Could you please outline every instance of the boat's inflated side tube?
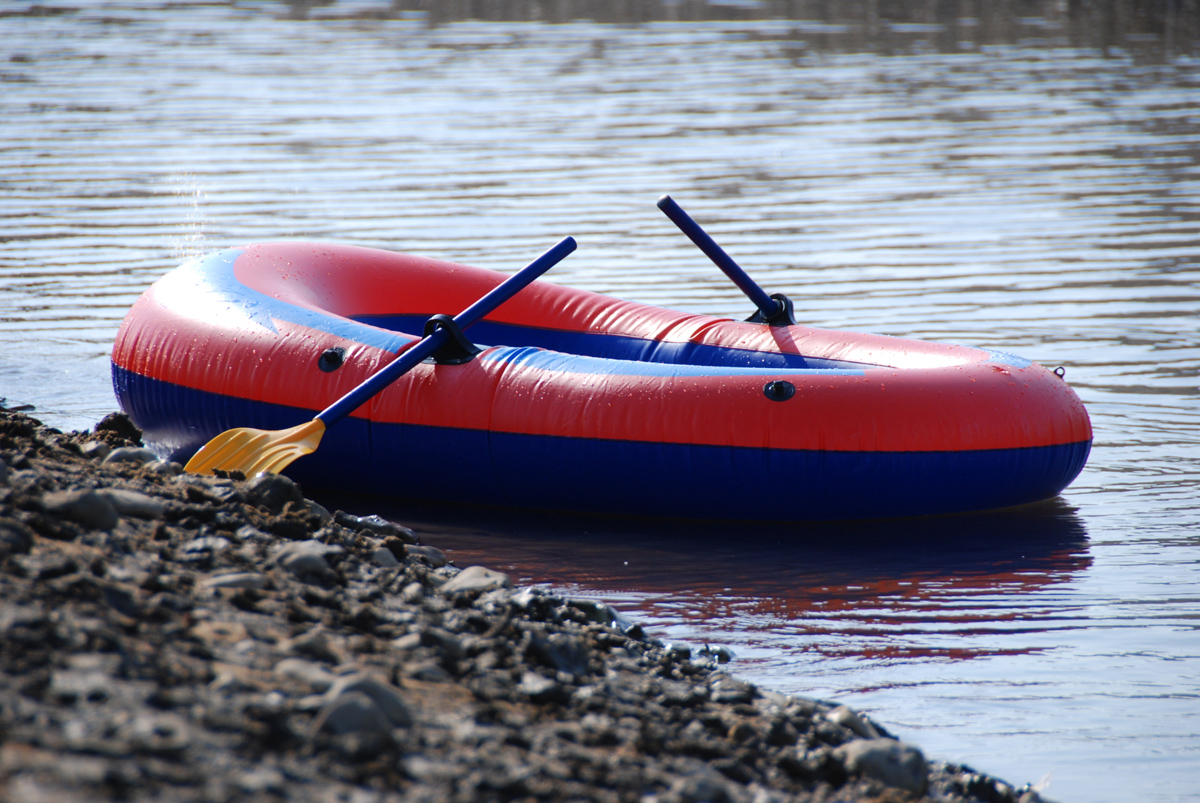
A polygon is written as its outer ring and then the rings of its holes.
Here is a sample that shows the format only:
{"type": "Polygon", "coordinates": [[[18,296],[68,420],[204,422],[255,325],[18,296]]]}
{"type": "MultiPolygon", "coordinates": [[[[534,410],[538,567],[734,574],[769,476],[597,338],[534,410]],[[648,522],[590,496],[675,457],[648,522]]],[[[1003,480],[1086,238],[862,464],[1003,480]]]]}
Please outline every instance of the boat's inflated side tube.
{"type": "MultiPolygon", "coordinates": [[[[1083,404],[1059,376],[1030,361],[980,349],[796,326],[762,326],[655,308],[538,281],[464,334],[481,351],[420,365],[327,435],[320,451],[293,464],[288,473],[313,487],[499,505],[642,515],[738,519],[835,519],[929,514],[995,508],[1053,497],[1077,476],[1088,456],[1092,434],[1083,404]]],[[[301,423],[382,366],[423,331],[431,315],[458,313],[505,278],[499,273],[377,250],[295,243],[248,246],[196,259],[164,277],[138,300],[122,325],[112,356],[117,399],[155,448],[180,460],[226,429],[240,426],[279,429],[301,423]]]]}

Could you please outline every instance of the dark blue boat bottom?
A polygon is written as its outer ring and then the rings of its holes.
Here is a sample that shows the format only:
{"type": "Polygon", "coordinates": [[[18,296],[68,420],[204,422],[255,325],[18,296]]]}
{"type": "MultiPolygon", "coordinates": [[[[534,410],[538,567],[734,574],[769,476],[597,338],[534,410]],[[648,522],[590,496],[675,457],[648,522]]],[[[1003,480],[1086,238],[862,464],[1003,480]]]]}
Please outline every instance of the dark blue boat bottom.
{"type": "MultiPolygon", "coordinates": [[[[318,451],[293,463],[285,472],[308,490],[344,491],[420,500],[622,515],[731,520],[842,520],[939,514],[1002,508],[1054,497],[1080,473],[1090,453],[1090,441],[1045,447],[953,452],[886,452],[792,451],[596,439],[579,439],[371,422],[350,417],[326,434],[318,451]]],[[[117,399],[153,447],[183,462],[216,434],[241,425],[278,431],[311,420],[311,411],[244,401],[153,380],[113,367],[117,399]]]]}

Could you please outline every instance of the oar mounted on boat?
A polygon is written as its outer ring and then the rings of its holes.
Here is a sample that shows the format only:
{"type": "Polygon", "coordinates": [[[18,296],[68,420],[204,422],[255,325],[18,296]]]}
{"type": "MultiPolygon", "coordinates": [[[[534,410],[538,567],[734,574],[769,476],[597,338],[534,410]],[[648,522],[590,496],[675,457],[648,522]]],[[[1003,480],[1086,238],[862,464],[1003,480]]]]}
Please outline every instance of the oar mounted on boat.
{"type": "Polygon", "coordinates": [[[780,293],[768,294],[668,195],[664,195],[656,202],[659,208],[747,295],[758,309],[747,321],[776,326],[796,324],[793,305],[788,297],[780,293]]]}
{"type": "Polygon", "coordinates": [[[214,470],[239,471],[248,476],[260,473],[277,473],[298,458],[316,450],[326,429],[349,415],[401,376],[429,357],[440,363],[457,364],[471,359],[479,350],[461,332],[495,309],[576,249],[574,238],[567,237],[456,316],[435,315],[427,323],[423,338],[402,351],[397,357],[308,422],[285,430],[269,431],[243,427],[225,431],[211,440],[194,455],[184,468],[189,472],[207,474],[214,470]]]}

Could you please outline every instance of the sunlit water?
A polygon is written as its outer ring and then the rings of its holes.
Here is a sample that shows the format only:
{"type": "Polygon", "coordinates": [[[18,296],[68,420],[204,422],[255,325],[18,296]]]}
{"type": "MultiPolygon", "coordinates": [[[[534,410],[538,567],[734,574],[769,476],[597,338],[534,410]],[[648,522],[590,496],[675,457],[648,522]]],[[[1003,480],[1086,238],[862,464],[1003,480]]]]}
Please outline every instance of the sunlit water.
{"type": "Polygon", "coordinates": [[[859,28],[817,20],[622,24],[467,22],[433,26],[417,12],[376,19],[387,4],[339,3],[304,14],[273,3],[172,5],[79,1],[5,5],[0,16],[0,395],[60,428],[86,428],[114,408],[107,356],[120,317],[148,284],[188,256],[243,242],[298,238],[383,247],[512,271],[568,233],[581,249],[551,273],[553,281],[676,308],[745,318],[751,306],[653,207],[669,191],[769,290],[789,293],[803,322],[996,348],[1062,367],[1091,412],[1097,438],[1088,468],[1058,501],[1016,512],[920,522],[766,530],[391,508],[464,564],[480,562],[633,612],[663,638],[731,646],[736,673],[774,689],[839,700],[865,710],[934,757],[964,761],[1018,784],[1049,779],[1046,794],[1066,802],[1200,800],[1200,323],[1200,62],[1176,41],[1117,33],[1107,49],[1077,45],[1057,18],[1013,18],[1001,37],[978,20],[859,28]]]}

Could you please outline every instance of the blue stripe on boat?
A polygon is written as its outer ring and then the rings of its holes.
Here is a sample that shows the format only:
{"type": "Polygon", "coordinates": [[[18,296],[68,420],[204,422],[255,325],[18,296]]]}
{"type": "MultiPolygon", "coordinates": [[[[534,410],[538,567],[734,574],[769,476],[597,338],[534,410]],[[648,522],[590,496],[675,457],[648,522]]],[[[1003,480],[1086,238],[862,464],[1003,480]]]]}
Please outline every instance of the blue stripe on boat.
{"type": "MultiPolygon", "coordinates": [[[[626,361],[729,367],[747,367],[771,369],[841,369],[854,370],[872,366],[845,361],[829,360],[790,354],[724,347],[688,342],[672,342],[601,333],[559,330],[483,320],[472,326],[466,334],[476,344],[528,346],[570,354],[626,361]]],[[[428,315],[355,316],[356,321],[376,327],[417,336],[421,335],[428,315]]]]}
{"type": "MultiPolygon", "coordinates": [[[[318,453],[298,460],[286,472],[311,489],[341,490],[408,498],[515,507],[536,496],[549,509],[609,512],[618,498],[622,512],[638,515],[715,519],[741,519],[747,498],[760,498],[775,506],[779,519],[828,519],[937,514],[1008,506],[1053,497],[1080,473],[1090,451],[1090,441],[1043,447],[953,452],[849,452],[765,449],[542,436],[371,422],[350,417],[324,438],[318,453]]],[[[185,459],[218,433],[240,425],[277,431],[310,420],[312,411],[225,397],[154,380],[114,367],[114,387],[123,408],[143,427],[149,440],[168,445],[174,459],[185,459]]]]}
{"type": "Polygon", "coordinates": [[[658,362],[643,362],[619,359],[591,357],[545,350],[539,347],[508,347],[489,350],[480,355],[479,360],[510,364],[516,366],[554,372],[596,376],[710,377],[717,376],[764,376],[781,377],[815,375],[828,376],[832,375],[863,376],[864,370],[796,368],[744,367],[681,364],[658,362]]]}

